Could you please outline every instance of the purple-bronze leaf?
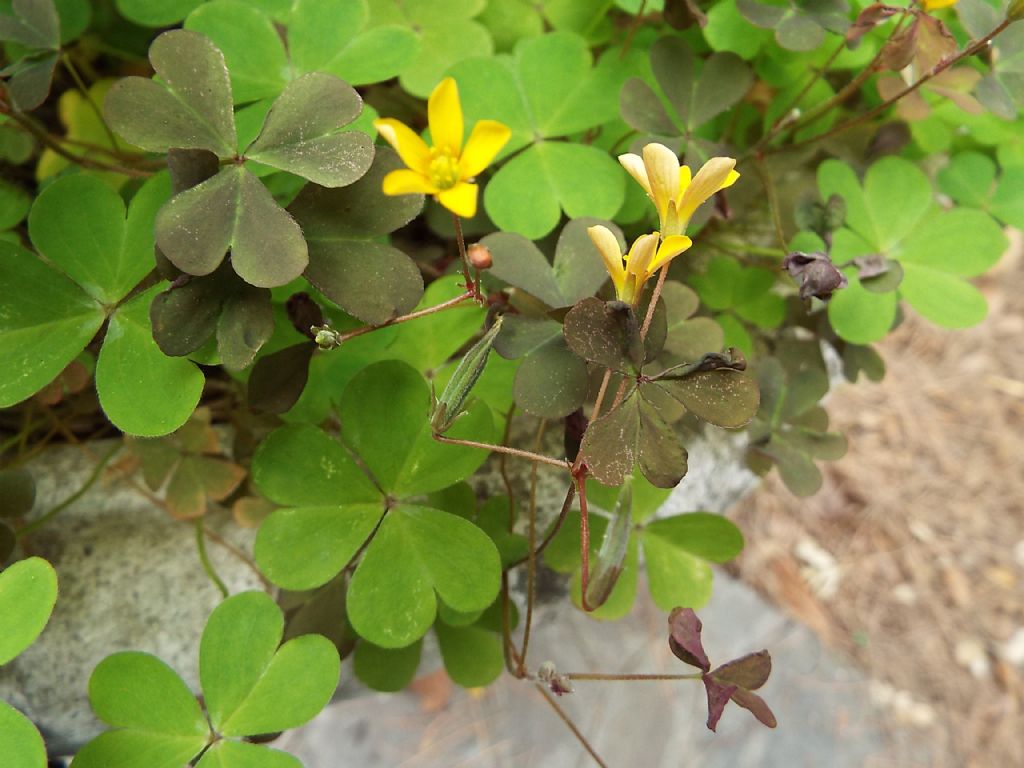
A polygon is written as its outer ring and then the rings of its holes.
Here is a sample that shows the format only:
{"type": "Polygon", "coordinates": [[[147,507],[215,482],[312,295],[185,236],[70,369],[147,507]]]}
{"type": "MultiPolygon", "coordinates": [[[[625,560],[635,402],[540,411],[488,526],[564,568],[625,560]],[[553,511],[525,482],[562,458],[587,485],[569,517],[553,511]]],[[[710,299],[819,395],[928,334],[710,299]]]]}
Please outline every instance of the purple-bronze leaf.
{"type": "Polygon", "coordinates": [[[676,607],[671,613],[668,620],[670,636],[669,641],[670,648],[675,656],[684,662],[700,669],[706,673],[710,670],[710,663],[702,646],[701,637],[702,623],[693,610],[689,608],[676,607]]]}
{"type": "Polygon", "coordinates": [[[731,698],[738,705],[748,710],[764,725],[770,728],[775,728],[778,723],[772,711],[762,698],[756,694],[744,689],[736,689],[733,693],[731,698]]]}
{"type": "Polygon", "coordinates": [[[725,684],[735,685],[741,688],[749,690],[758,690],[767,680],[771,671],[771,659],[767,649],[744,656],[726,663],[715,669],[711,674],[718,681],[725,684]]]}
{"type": "Polygon", "coordinates": [[[707,727],[714,732],[728,702],[738,690],[735,685],[722,685],[709,675],[705,674],[702,679],[706,689],[708,704],[708,710],[707,727]]]}

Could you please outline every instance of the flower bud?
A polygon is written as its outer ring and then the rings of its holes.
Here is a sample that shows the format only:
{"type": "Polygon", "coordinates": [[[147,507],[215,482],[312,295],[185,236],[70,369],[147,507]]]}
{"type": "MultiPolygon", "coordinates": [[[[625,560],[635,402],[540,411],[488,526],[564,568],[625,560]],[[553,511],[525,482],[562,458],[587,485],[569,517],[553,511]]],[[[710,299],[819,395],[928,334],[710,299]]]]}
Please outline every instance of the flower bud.
{"type": "Polygon", "coordinates": [[[314,341],[320,349],[325,351],[334,349],[342,345],[341,334],[324,323],[323,327],[315,325],[310,327],[310,332],[313,336],[314,341]]]}
{"type": "Polygon", "coordinates": [[[1006,17],[1009,21],[1014,22],[1024,20],[1024,0],[1011,0],[1007,9],[1006,17]]]}
{"type": "Polygon", "coordinates": [[[492,255],[489,249],[484,245],[480,243],[476,243],[469,246],[467,252],[467,256],[470,264],[477,270],[485,270],[490,268],[493,262],[492,255]]]}

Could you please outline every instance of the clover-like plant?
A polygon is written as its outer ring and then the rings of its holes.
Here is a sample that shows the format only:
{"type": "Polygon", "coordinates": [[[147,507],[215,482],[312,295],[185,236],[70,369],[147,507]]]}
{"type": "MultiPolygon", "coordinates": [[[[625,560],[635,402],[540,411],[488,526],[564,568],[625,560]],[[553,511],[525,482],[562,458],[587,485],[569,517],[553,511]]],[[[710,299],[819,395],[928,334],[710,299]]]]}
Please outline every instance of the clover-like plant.
{"type": "Polygon", "coordinates": [[[203,35],[186,29],[163,33],[150,48],[150,60],[160,80],[133,77],[120,81],[107,95],[104,112],[113,129],[137,147],[158,153],[172,149],[195,150],[212,154],[224,166],[211,177],[175,195],[158,213],[155,238],[162,253],[183,273],[202,276],[214,272],[230,248],[232,269],[249,284],[266,288],[285,284],[299,276],[308,264],[308,250],[299,225],[275,202],[270,192],[246,166],[250,161],[299,175],[322,186],[337,187],[352,183],[367,171],[374,152],[365,133],[337,129],[357,117],[363,105],[357,93],[339,78],[314,72],[290,82],[271,106],[257,138],[239,147],[228,70],[222,53],[203,35]]]}
{"type": "Polygon", "coordinates": [[[96,715],[112,729],[102,733],[79,750],[74,763],[82,768],[103,767],[121,763],[137,764],[140,752],[152,766],[175,766],[192,762],[196,765],[229,768],[248,766],[302,766],[294,756],[246,740],[250,737],[274,733],[303,724],[314,717],[328,702],[338,682],[340,666],[337,652],[328,639],[312,633],[283,642],[284,616],[270,597],[261,592],[244,592],[224,600],[209,617],[199,645],[199,669],[203,706],[176,672],[155,656],[133,650],[107,656],[95,669],[89,681],[89,697],[96,715]]]}

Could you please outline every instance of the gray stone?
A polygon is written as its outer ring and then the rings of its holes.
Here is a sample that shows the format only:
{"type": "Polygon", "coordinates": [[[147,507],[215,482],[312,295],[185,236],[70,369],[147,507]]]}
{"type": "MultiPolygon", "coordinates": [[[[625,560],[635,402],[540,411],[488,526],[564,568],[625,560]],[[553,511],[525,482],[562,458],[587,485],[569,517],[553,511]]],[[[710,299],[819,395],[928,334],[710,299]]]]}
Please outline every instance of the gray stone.
{"type": "MultiPolygon", "coordinates": [[[[59,597],[50,622],[37,642],[10,664],[0,669],[0,697],[22,711],[36,723],[45,737],[51,755],[70,754],[103,729],[90,710],[87,684],[94,666],[112,652],[137,649],[158,655],[181,675],[198,692],[198,642],[208,616],[222,597],[205,574],[198,558],[193,524],[174,520],[140,492],[114,476],[113,482],[99,482],[26,542],[27,553],[42,556],[55,565],[59,581],[59,597]]],[[[78,490],[110,443],[93,443],[88,451],[73,446],[48,451],[27,466],[37,481],[36,515],[78,490]]],[[[208,541],[207,550],[214,568],[232,593],[262,587],[258,578],[248,566],[222,547],[208,541]]],[[[232,523],[226,510],[210,513],[205,521],[234,546],[250,551],[252,534],[232,523]]]]}
{"type": "MultiPolygon", "coordinates": [[[[759,648],[769,648],[773,658],[773,676],[760,692],[773,709],[780,725],[772,731],[763,727],[746,711],[729,704],[715,734],[705,729],[706,703],[703,687],[696,681],[625,683],[576,682],[575,692],[558,700],[609,766],[736,768],[766,768],[811,764],[853,768],[892,757],[880,720],[871,705],[867,678],[829,653],[810,630],[789,620],[741,583],[719,573],[712,601],[699,612],[704,624],[704,645],[714,665],[759,648]]],[[[528,766],[535,768],[581,767],[595,765],[531,683],[505,676],[481,694],[458,690],[441,713],[424,712],[417,697],[409,692],[334,702],[306,727],[285,734],[274,746],[298,755],[308,768],[393,768],[400,765],[421,768],[528,766]]],[[[530,648],[530,672],[549,659],[563,672],[691,673],[667,649],[666,616],[651,604],[641,583],[641,597],[631,615],[617,623],[596,622],[568,606],[545,608],[538,617],[530,648]]],[[[346,664],[342,677],[351,680],[351,668],[346,664]]]]}

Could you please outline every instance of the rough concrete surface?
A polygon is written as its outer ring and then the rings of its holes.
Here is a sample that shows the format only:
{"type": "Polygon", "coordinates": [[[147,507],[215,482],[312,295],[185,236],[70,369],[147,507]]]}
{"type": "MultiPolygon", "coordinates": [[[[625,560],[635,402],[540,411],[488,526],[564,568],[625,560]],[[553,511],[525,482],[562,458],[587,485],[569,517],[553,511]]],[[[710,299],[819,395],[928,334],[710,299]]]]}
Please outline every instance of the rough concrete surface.
{"type": "MultiPolygon", "coordinates": [[[[193,525],[173,520],[141,493],[123,482],[100,482],[31,538],[25,549],[50,561],[58,572],[59,595],[54,612],[39,640],[11,663],[0,669],[0,697],[28,715],[42,731],[51,755],[70,753],[104,729],[92,714],[88,700],[88,679],[95,665],[112,652],[138,650],[153,653],[170,665],[198,693],[198,642],[208,615],[222,598],[199,565],[193,525]]],[[[60,502],[81,486],[108,444],[91,444],[89,453],[75,446],[51,450],[27,466],[37,482],[36,514],[60,502]]],[[[260,582],[246,565],[222,548],[211,543],[206,547],[214,568],[232,592],[261,587],[260,582]]],[[[229,522],[227,513],[211,515],[207,522],[235,544],[250,550],[251,533],[229,522]]]]}

